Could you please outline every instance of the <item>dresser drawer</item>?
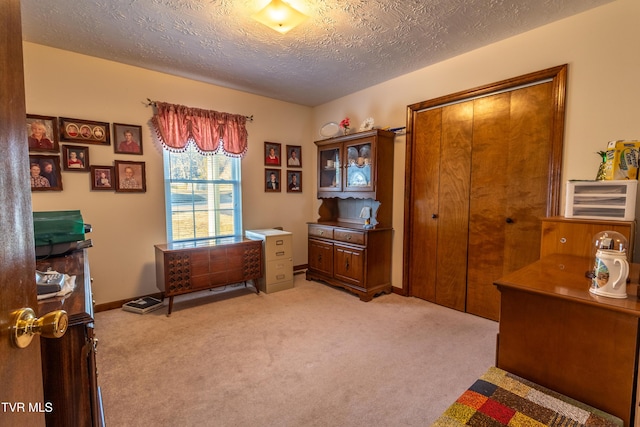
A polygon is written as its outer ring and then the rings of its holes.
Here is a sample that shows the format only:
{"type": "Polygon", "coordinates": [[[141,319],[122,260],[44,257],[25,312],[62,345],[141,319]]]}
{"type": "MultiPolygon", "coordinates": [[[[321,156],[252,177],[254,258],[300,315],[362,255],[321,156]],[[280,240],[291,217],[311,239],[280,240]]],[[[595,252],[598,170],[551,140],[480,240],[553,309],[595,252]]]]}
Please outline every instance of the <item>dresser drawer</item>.
{"type": "Polygon", "coordinates": [[[334,239],[348,243],[360,245],[365,245],[365,234],[364,232],[346,229],[334,229],[334,239]]]}
{"type": "Polygon", "coordinates": [[[314,224],[310,224],[308,231],[309,236],[322,237],[320,238],[333,239],[334,237],[334,231],[333,227],[325,226],[314,224]]]}

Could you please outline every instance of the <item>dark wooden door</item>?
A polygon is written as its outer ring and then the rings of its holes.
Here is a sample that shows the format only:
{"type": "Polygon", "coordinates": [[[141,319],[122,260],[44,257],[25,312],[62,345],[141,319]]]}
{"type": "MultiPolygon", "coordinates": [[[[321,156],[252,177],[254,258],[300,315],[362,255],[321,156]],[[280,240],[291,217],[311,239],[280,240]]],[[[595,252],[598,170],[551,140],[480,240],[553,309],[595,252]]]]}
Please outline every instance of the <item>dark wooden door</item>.
{"type": "Polygon", "coordinates": [[[0,335],[0,399],[5,405],[0,412],[0,424],[4,426],[44,426],[44,413],[34,406],[40,404],[44,409],[40,345],[39,338],[35,337],[31,345],[24,349],[18,349],[13,346],[8,332],[12,322],[12,313],[20,309],[29,307],[37,311],[37,305],[34,272],[35,268],[35,255],[33,233],[27,140],[20,7],[20,0],[3,0],[0,4],[0,15],[2,22],[0,33],[0,138],[0,222],[2,229],[2,248],[0,252],[0,326],[3,331],[0,335]]]}
{"type": "Polygon", "coordinates": [[[460,310],[497,320],[499,316],[499,294],[492,283],[503,275],[538,259],[540,243],[540,218],[555,214],[558,210],[560,169],[564,110],[563,105],[566,70],[563,66],[447,97],[410,106],[410,133],[407,142],[407,181],[409,191],[405,206],[405,284],[408,294],[460,310]]]}
{"type": "Polygon", "coordinates": [[[539,243],[541,239],[541,219],[546,215],[549,186],[549,157],[552,145],[550,128],[552,123],[551,82],[545,83],[479,99],[474,102],[473,160],[470,204],[468,281],[467,288],[467,312],[492,319],[498,320],[500,295],[493,283],[506,274],[533,262],[539,258],[539,243]]]}
{"type": "Polygon", "coordinates": [[[466,102],[443,107],[441,144],[439,188],[439,206],[436,221],[438,225],[436,267],[436,303],[442,305],[464,311],[467,276],[466,266],[468,253],[469,191],[471,167],[473,112],[473,102],[466,102]]]}
{"type": "Polygon", "coordinates": [[[434,302],[436,297],[436,285],[439,197],[440,156],[442,124],[442,109],[438,108],[421,112],[416,114],[413,136],[414,140],[412,156],[413,163],[407,166],[412,168],[411,176],[413,185],[408,189],[412,203],[411,216],[409,228],[411,233],[405,233],[405,239],[409,242],[410,248],[417,248],[409,253],[408,281],[411,285],[411,295],[423,299],[434,302]]]}
{"type": "Polygon", "coordinates": [[[412,218],[412,246],[422,248],[412,252],[411,275],[413,295],[461,311],[465,309],[469,198],[473,112],[473,102],[467,102],[420,112],[416,120],[416,141],[414,154],[417,158],[413,197],[416,202],[416,214],[412,218]]]}

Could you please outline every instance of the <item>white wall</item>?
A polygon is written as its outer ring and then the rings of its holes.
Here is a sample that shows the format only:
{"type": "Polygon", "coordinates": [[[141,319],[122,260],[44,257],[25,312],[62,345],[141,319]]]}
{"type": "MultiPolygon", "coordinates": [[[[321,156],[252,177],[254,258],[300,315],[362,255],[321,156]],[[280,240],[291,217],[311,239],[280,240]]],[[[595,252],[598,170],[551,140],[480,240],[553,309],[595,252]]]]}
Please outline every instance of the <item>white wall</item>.
{"type": "MultiPolygon", "coordinates": [[[[406,111],[408,105],[559,65],[569,64],[563,169],[563,181],[569,179],[595,179],[600,159],[596,152],[605,149],[607,141],[614,139],[640,139],[640,83],[638,75],[640,68],[640,33],[637,29],[637,21],[640,16],[640,2],[636,0],[618,0],[612,3],[505,40],[383,83],[314,108],[313,127],[318,130],[325,122],[339,121],[347,115],[356,126],[367,117],[373,117],[377,126],[399,127],[406,125],[406,111]]],[[[404,192],[405,137],[396,137],[394,176],[394,227],[392,278],[393,286],[402,287],[402,263],[404,192]]]]}
{"type": "MultiPolygon", "coordinates": [[[[96,303],[100,304],[158,292],[155,284],[154,245],[166,242],[162,157],[149,124],[153,111],[145,106],[146,98],[236,114],[254,115],[254,122],[246,124],[249,135],[249,150],[242,162],[244,229],[281,227],[294,233],[294,265],[307,264],[306,222],[310,220],[315,191],[309,176],[315,174],[310,153],[316,149],[308,136],[311,132],[311,108],[300,106],[99,59],[29,43],[24,43],[24,57],[27,113],[33,114],[139,125],[143,126],[143,156],[114,154],[113,146],[89,145],[89,161],[95,165],[112,165],[115,159],[146,162],[147,193],[119,193],[90,190],[89,173],[62,171],[63,192],[33,192],[33,211],[80,209],[85,221],[93,226],[93,232],[86,236],[93,239],[94,247],[89,250],[96,303]],[[264,141],[281,143],[283,151],[286,145],[303,145],[303,193],[264,193],[264,141]]],[[[287,166],[281,168],[284,175],[287,166]]]]}
{"type": "MultiPolygon", "coordinates": [[[[25,76],[28,113],[144,125],[144,156],[113,155],[113,147],[90,146],[90,159],[93,164],[111,164],[114,159],[146,161],[148,190],[145,195],[118,193],[91,192],[87,174],[63,172],[64,192],[33,194],[33,210],[81,209],[86,221],[93,225],[95,247],[90,250],[96,302],[104,303],[155,292],[153,244],[165,242],[161,154],[151,144],[152,136],[147,123],[153,112],[143,104],[146,98],[238,114],[254,115],[255,121],[248,125],[250,149],[243,163],[243,200],[245,229],[281,226],[294,233],[294,265],[307,264],[306,222],[317,219],[315,148],[313,143],[322,124],[349,116],[355,128],[367,117],[374,117],[376,126],[405,126],[407,105],[562,64],[569,63],[563,179],[594,179],[600,158],[594,153],[605,148],[607,141],[613,139],[640,139],[640,86],[638,82],[640,34],[637,30],[640,4],[637,0],[618,0],[606,5],[397,78],[312,109],[68,52],[25,43],[25,76]],[[303,146],[303,194],[264,194],[262,153],[264,140],[303,146]]],[[[402,287],[402,260],[405,142],[404,137],[396,137],[394,177],[394,221],[393,286],[402,287]]]]}

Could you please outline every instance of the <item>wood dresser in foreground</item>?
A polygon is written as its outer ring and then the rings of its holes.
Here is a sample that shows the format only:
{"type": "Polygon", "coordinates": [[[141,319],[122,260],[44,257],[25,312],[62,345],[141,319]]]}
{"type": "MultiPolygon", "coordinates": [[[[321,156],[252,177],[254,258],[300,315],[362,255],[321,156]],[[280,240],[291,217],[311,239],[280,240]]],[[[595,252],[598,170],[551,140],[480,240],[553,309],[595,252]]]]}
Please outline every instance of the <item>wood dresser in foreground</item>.
{"type": "MultiPolygon", "coordinates": [[[[262,242],[241,237],[226,237],[219,238],[155,245],[156,273],[156,285],[162,292],[163,297],[169,297],[168,316],[172,312],[174,296],[228,285],[258,279],[262,276],[262,242]]],[[[256,293],[260,289],[256,284],[256,293]]]]}
{"type": "Polygon", "coordinates": [[[497,367],[505,370],[621,418],[626,426],[638,424],[638,346],[640,310],[638,295],[639,264],[632,264],[626,299],[608,298],[589,293],[590,281],[584,274],[592,268],[592,258],[572,255],[556,254],[547,256],[536,262],[503,277],[494,283],[502,295],[497,354],[497,367]]]}
{"type": "Polygon", "coordinates": [[[53,411],[45,414],[46,426],[104,426],[102,402],[97,380],[96,352],[97,340],[94,334],[94,316],[90,274],[87,250],[80,250],[66,256],[53,257],[36,262],[37,270],[45,271],[49,268],[58,272],[76,276],[76,286],[74,291],[64,297],[57,297],[41,300],[38,305],[38,318],[56,310],[63,310],[67,312],[69,322],[67,332],[60,339],[40,339],[43,369],[44,397],[45,402],[51,402],[53,411]]]}

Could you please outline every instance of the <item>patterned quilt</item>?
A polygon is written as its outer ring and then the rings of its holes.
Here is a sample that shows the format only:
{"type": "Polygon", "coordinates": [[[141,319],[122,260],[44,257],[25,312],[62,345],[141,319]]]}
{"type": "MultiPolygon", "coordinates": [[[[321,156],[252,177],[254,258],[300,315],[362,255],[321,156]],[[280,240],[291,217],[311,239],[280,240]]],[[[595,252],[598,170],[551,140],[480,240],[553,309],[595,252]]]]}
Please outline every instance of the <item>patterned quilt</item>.
{"type": "Polygon", "coordinates": [[[623,426],[622,420],[557,393],[495,367],[492,367],[453,403],[431,427],[452,427],[465,425],[493,427],[495,426],[528,427],[555,426],[560,427],[595,426],[623,426]]]}

